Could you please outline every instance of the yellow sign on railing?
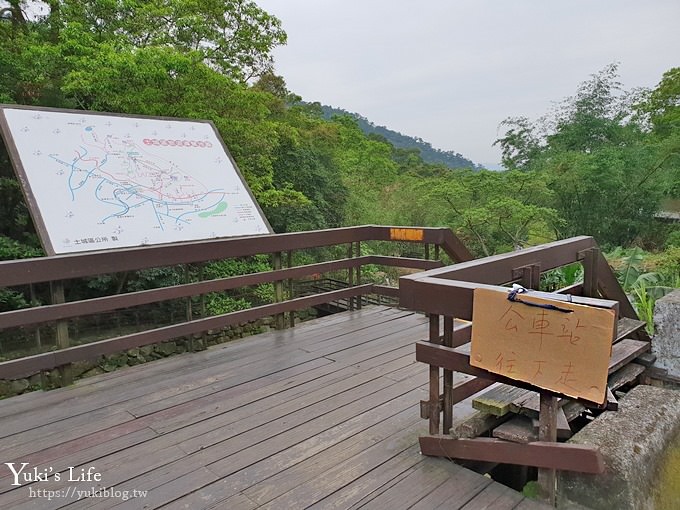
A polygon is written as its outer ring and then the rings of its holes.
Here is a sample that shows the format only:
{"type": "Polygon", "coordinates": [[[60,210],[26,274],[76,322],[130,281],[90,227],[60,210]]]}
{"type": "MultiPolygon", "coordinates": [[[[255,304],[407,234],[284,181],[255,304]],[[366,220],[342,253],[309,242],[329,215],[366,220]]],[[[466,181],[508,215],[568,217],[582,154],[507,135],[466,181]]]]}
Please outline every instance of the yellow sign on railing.
{"type": "Polygon", "coordinates": [[[486,289],[475,289],[474,296],[470,364],[497,374],[575,398],[581,398],[601,404],[605,402],[608,371],[616,314],[615,310],[540,298],[527,293],[518,294],[519,301],[508,301],[509,292],[486,289]]]}
{"type": "Polygon", "coordinates": [[[409,228],[390,228],[390,239],[400,241],[422,241],[424,238],[424,233],[423,229],[409,228]]]}

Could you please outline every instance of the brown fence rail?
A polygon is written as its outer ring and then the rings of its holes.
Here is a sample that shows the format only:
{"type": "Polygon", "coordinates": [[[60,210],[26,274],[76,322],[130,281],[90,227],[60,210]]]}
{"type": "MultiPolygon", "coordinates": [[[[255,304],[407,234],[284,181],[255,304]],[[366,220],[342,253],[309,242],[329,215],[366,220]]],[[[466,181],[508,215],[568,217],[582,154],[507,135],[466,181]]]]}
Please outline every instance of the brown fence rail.
{"type": "Polygon", "coordinates": [[[362,242],[377,241],[410,242],[424,245],[424,253],[428,255],[432,245],[435,259],[443,252],[454,262],[471,260],[472,256],[450,230],[441,228],[416,228],[373,226],[361,226],[318,231],[228,239],[126,249],[113,252],[99,252],[0,262],[0,287],[14,287],[50,283],[53,304],[0,313],[0,331],[12,328],[34,328],[42,324],[55,323],[56,350],[0,363],[0,379],[9,379],[59,367],[64,373],[64,379],[68,382],[68,367],[71,362],[94,359],[101,356],[247,322],[275,315],[277,327],[285,327],[283,314],[339,300],[346,300],[351,308],[361,306],[360,296],[371,294],[395,297],[396,289],[362,282],[361,268],[369,264],[416,269],[430,269],[443,266],[442,261],[378,255],[360,256],[362,242]],[[67,321],[128,308],[243,288],[262,284],[275,284],[275,302],[229,313],[193,319],[190,309],[186,321],[74,346],[69,345],[67,321]],[[255,273],[68,302],[64,297],[64,282],[101,275],[246,257],[265,254],[271,255],[273,270],[255,273]],[[290,292],[293,280],[339,271],[347,271],[347,288],[296,298],[290,292]],[[297,251],[348,244],[348,258],[292,267],[292,252],[297,251]],[[285,252],[289,267],[282,268],[285,252]],[[287,300],[283,289],[286,283],[289,290],[287,300]]]}
{"type": "MultiPolygon", "coordinates": [[[[556,443],[554,421],[548,418],[546,401],[556,406],[556,395],[529,385],[470,366],[470,343],[474,290],[486,287],[501,290],[499,286],[517,282],[528,289],[539,290],[541,273],[574,263],[581,263],[584,271],[583,283],[571,285],[556,292],[581,297],[569,299],[577,302],[614,308],[621,320],[614,338],[609,366],[610,375],[650,349],[649,338],[642,329],[643,325],[592,237],[577,237],[526,249],[405,276],[400,279],[400,306],[428,313],[430,317],[429,339],[416,344],[416,359],[430,365],[429,400],[421,402],[421,416],[429,421],[429,436],[421,437],[421,449],[424,454],[539,467],[541,487],[554,488],[554,469],[598,473],[603,469],[602,459],[594,449],[556,443]],[[538,438],[527,439],[525,444],[514,444],[496,439],[449,436],[454,423],[454,405],[498,382],[521,389],[507,392],[518,400],[528,398],[532,390],[540,393],[540,422],[538,438]],[[453,372],[468,374],[461,381],[454,385],[453,372]]],[[[484,424],[474,435],[489,433],[494,426],[484,424]]],[[[581,402],[574,402],[575,416],[584,409],[581,402]]],[[[549,500],[555,496],[547,494],[549,500]]]]}

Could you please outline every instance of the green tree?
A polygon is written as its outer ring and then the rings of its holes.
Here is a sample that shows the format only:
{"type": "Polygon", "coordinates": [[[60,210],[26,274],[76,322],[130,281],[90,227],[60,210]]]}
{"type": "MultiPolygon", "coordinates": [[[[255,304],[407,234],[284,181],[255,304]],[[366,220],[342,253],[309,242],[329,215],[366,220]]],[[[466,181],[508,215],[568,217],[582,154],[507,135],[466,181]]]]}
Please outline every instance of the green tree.
{"type": "Polygon", "coordinates": [[[658,156],[656,165],[648,170],[647,179],[659,177],[666,178],[666,192],[673,197],[680,197],[680,67],[667,71],[658,85],[638,107],[639,112],[651,125],[651,138],[657,145],[658,156]]]}
{"type": "Polygon", "coordinates": [[[610,245],[627,244],[636,239],[649,238],[655,230],[653,218],[659,206],[664,187],[660,180],[649,178],[659,166],[660,156],[658,144],[653,142],[645,125],[636,113],[639,94],[623,91],[618,80],[617,64],[611,64],[579,86],[575,95],[564,100],[550,113],[533,123],[524,118],[507,120],[502,124],[507,130],[497,142],[503,151],[505,164],[510,167],[540,173],[553,193],[552,206],[565,221],[559,230],[558,236],[593,235],[602,243],[610,245]]]}
{"type": "Polygon", "coordinates": [[[385,193],[396,181],[398,174],[397,166],[392,158],[393,147],[387,142],[366,137],[359,127],[356,120],[349,116],[334,116],[331,123],[337,130],[337,136],[334,140],[335,150],[334,162],[339,169],[342,181],[349,191],[346,209],[345,224],[354,225],[371,223],[382,224],[389,223],[389,213],[383,205],[385,198],[385,193]]]}
{"type": "Polygon", "coordinates": [[[400,180],[391,201],[400,210],[395,222],[411,225],[445,226],[452,228],[470,250],[478,256],[486,256],[552,240],[560,221],[555,211],[546,205],[551,201],[552,193],[548,190],[545,180],[536,174],[517,171],[501,172],[458,170],[439,177],[427,178],[416,176],[400,180]]]}
{"type": "Polygon", "coordinates": [[[163,0],[140,1],[125,0],[54,0],[50,2],[51,12],[47,20],[53,32],[73,28],[85,27],[96,43],[108,43],[116,47],[171,47],[187,53],[193,53],[209,66],[234,79],[244,82],[271,70],[273,62],[271,52],[273,48],[286,42],[286,37],[279,20],[258,7],[254,2],[247,0],[163,0]]]}

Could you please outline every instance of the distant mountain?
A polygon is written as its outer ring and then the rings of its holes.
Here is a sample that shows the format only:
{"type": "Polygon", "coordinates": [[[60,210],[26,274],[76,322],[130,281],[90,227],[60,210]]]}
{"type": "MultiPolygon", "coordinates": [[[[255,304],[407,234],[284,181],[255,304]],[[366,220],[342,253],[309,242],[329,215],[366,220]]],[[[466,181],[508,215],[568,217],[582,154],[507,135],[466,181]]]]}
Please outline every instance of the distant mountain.
{"type": "Polygon", "coordinates": [[[431,144],[418,137],[412,137],[389,129],[383,126],[377,126],[364,117],[356,113],[325,105],[321,105],[325,118],[329,119],[334,115],[347,115],[352,117],[357,120],[359,126],[365,134],[376,134],[382,136],[390,142],[394,147],[405,149],[416,149],[420,150],[421,158],[427,163],[441,164],[451,168],[463,168],[480,169],[483,167],[476,164],[462,155],[452,151],[443,151],[432,147],[431,144]]]}

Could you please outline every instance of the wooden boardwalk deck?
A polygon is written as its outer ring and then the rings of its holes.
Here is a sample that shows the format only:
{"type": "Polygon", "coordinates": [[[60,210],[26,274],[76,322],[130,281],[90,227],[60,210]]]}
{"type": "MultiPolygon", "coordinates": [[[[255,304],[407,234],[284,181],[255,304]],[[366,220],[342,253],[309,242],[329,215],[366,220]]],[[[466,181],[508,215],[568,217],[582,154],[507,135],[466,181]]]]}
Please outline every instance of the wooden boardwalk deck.
{"type": "Polygon", "coordinates": [[[421,315],[383,307],[370,307],[313,321],[289,330],[263,334],[198,353],[187,354],[79,381],[75,386],[44,393],[38,392],[0,401],[0,508],[135,509],[234,509],[369,508],[526,509],[543,507],[506,487],[444,459],[420,456],[417,437],[427,429],[427,423],[419,418],[418,401],[426,398],[427,366],[415,362],[414,341],[427,335],[427,319],[421,315]],[[70,466],[76,476],[89,469],[101,475],[101,480],[68,481],[70,466]],[[17,486],[6,462],[13,462],[16,470],[27,463],[17,486]],[[23,482],[23,473],[37,470],[46,480],[23,482]],[[145,497],[126,499],[135,491],[147,491],[145,497]]]}

